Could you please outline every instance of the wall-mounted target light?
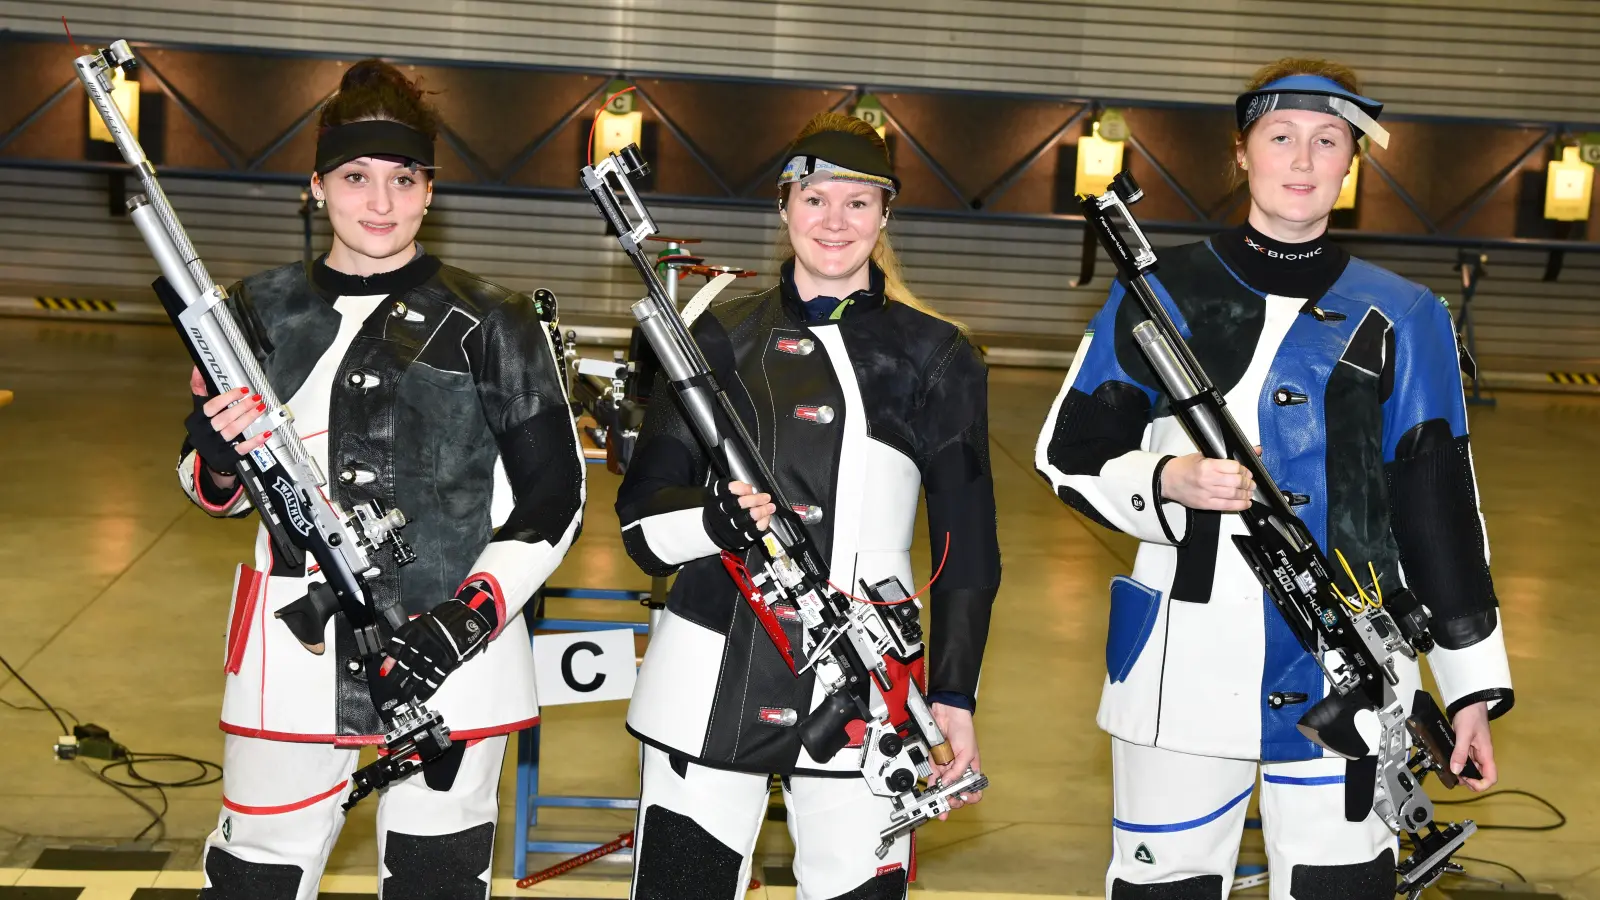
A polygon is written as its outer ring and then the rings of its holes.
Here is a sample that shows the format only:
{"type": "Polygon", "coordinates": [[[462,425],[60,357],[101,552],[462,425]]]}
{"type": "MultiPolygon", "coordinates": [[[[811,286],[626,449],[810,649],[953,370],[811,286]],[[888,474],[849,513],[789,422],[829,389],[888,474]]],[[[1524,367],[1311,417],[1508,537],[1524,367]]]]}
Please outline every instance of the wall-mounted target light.
{"type": "Polygon", "coordinates": [[[1334,204],[1333,210],[1354,209],[1358,184],[1361,158],[1358,154],[1352,160],[1350,169],[1342,181],[1339,194],[1334,204]]]}
{"type": "Polygon", "coordinates": [[[1108,110],[1094,123],[1091,134],[1080,137],[1078,142],[1075,181],[1075,192],[1080,195],[1099,195],[1106,191],[1112,179],[1122,170],[1125,145],[1129,133],[1125,118],[1115,110],[1108,110]]]}
{"type": "Polygon", "coordinates": [[[596,114],[591,160],[603,159],[611,153],[619,151],[631,144],[642,144],[643,119],[633,92],[627,91],[628,83],[618,80],[607,86],[608,101],[596,114]]]}
{"type": "Polygon", "coordinates": [[[881,102],[871,94],[863,94],[851,111],[853,117],[863,120],[875,130],[880,137],[886,137],[888,121],[881,102]]]}
{"type": "Polygon", "coordinates": [[[1552,160],[1547,167],[1547,179],[1544,214],[1547,219],[1558,221],[1586,221],[1589,217],[1594,177],[1594,166],[1583,160],[1579,145],[1570,145],[1562,148],[1561,158],[1552,160]]]}
{"type": "MultiPolygon", "coordinates": [[[[139,83],[126,78],[121,68],[112,67],[113,81],[111,94],[116,105],[121,111],[133,136],[137,139],[139,134],[139,83]]],[[[89,129],[89,139],[114,144],[113,138],[92,102],[88,101],[87,106],[89,129]]]]}
{"type": "Polygon", "coordinates": [[[1363,136],[1358,140],[1356,151],[1351,163],[1350,169],[1342,181],[1340,191],[1333,207],[1334,210],[1354,209],[1358,188],[1360,167],[1362,157],[1369,148],[1369,142],[1367,137],[1363,136]]]}

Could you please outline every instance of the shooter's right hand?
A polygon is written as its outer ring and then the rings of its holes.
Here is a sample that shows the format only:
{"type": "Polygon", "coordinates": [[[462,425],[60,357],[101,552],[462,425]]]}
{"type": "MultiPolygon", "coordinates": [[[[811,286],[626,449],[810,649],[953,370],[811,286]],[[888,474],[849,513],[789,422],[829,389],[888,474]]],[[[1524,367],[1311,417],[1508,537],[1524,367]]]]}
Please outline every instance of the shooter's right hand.
{"type": "Polygon", "coordinates": [[[1234,460],[1221,460],[1209,458],[1199,453],[1172,458],[1161,471],[1161,494],[1163,499],[1175,501],[1191,509],[1221,511],[1239,511],[1249,508],[1253,487],[1253,478],[1246,468],[1234,460]]]}
{"type": "Polygon", "coordinates": [[[708,487],[702,522],[714,543],[725,550],[736,553],[743,552],[759,540],[759,532],[767,529],[777,508],[768,493],[755,493],[751,485],[740,481],[724,482],[719,481],[708,487]]]}
{"type": "Polygon", "coordinates": [[[244,441],[235,443],[242,432],[266,411],[261,396],[252,392],[249,387],[238,388],[209,399],[205,397],[206,385],[196,368],[191,375],[194,409],[185,422],[190,442],[207,468],[218,476],[234,476],[239,458],[264,444],[271,433],[266,432],[244,441]]]}

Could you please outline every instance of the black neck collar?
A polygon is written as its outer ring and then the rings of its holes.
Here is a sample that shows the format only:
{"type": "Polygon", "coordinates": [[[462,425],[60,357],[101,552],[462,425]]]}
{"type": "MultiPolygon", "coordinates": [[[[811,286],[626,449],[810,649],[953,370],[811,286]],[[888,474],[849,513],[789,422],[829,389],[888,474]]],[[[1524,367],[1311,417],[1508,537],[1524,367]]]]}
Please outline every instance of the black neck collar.
{"type": "Polygon", "coordinates": [[[334,270],[327,265],[327,253],[316,259],[311,268],[311,278],[318,291],[331,301],[343,296],[389,295],[406,291],[421,284],[438,272],[442,264],[439,259],[423,252],[419,244],[415,256],[405,265],[393,270],[368,276],[352,275],[334,270]]]}
{"type": "Polygon", "coordinates": [[[794,281],[795,260],[791,258],[782,265],[780,283],[782,296],[785,304],[797,317],[804,321],[825,324],[830,320],[859,314],[865,311],[881,307],[884,303],[885,278],[881,269],[869,259],[869,286],[844,298],[836,298],[820,296],[808,302],[801,299],[794,281]],[[843,310],[834,315],[835,311],[842,306],[843,310]]]}
{"type": "Polygon", "coordinates": [[[1336,282],[1349,262],[1349,254],[1324,233],[1310,241],[1298,243],[1286,243],[1267,236],[1247,223],[1217,234],[1209,242],[1232,271],[1250,287],[1262,293],[1317,300],[1336,282]]]}

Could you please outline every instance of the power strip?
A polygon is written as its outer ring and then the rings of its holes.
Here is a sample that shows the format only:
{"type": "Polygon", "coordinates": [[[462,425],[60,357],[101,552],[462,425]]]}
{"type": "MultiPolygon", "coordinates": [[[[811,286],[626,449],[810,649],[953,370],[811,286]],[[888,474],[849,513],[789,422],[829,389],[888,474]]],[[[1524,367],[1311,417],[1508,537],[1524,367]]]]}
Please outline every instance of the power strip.
{"type": "Polygon", "coordinates": [[[67,761],[79,758],[88,758],[112,761],[128,758],[128,749],[111,738],[110,731],[93,723],[74,725],[72,734],[59,737],[54,746],[54,754],[58,760],[67,761]]]}

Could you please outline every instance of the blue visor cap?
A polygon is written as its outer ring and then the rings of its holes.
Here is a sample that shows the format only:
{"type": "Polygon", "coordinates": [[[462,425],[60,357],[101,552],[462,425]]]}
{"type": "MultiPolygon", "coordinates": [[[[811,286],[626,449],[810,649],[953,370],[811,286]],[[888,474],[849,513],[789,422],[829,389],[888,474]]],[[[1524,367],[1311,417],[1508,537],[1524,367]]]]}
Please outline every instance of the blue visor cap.
{"type": "Polygon", "coordinates": [[[1347,121],[1357,136],[1365,135],[1382,148],[1388,148],[1389,132],[1376,122],[1384,104],[1350,91],[1327,77],[1301,74],[1281,78],[1258,89],[1240,95],[1236,101],[1236,122],[1241,133],[1262,116],[1276,109],[1300,109],[1332,115],[1347,121]]]}

